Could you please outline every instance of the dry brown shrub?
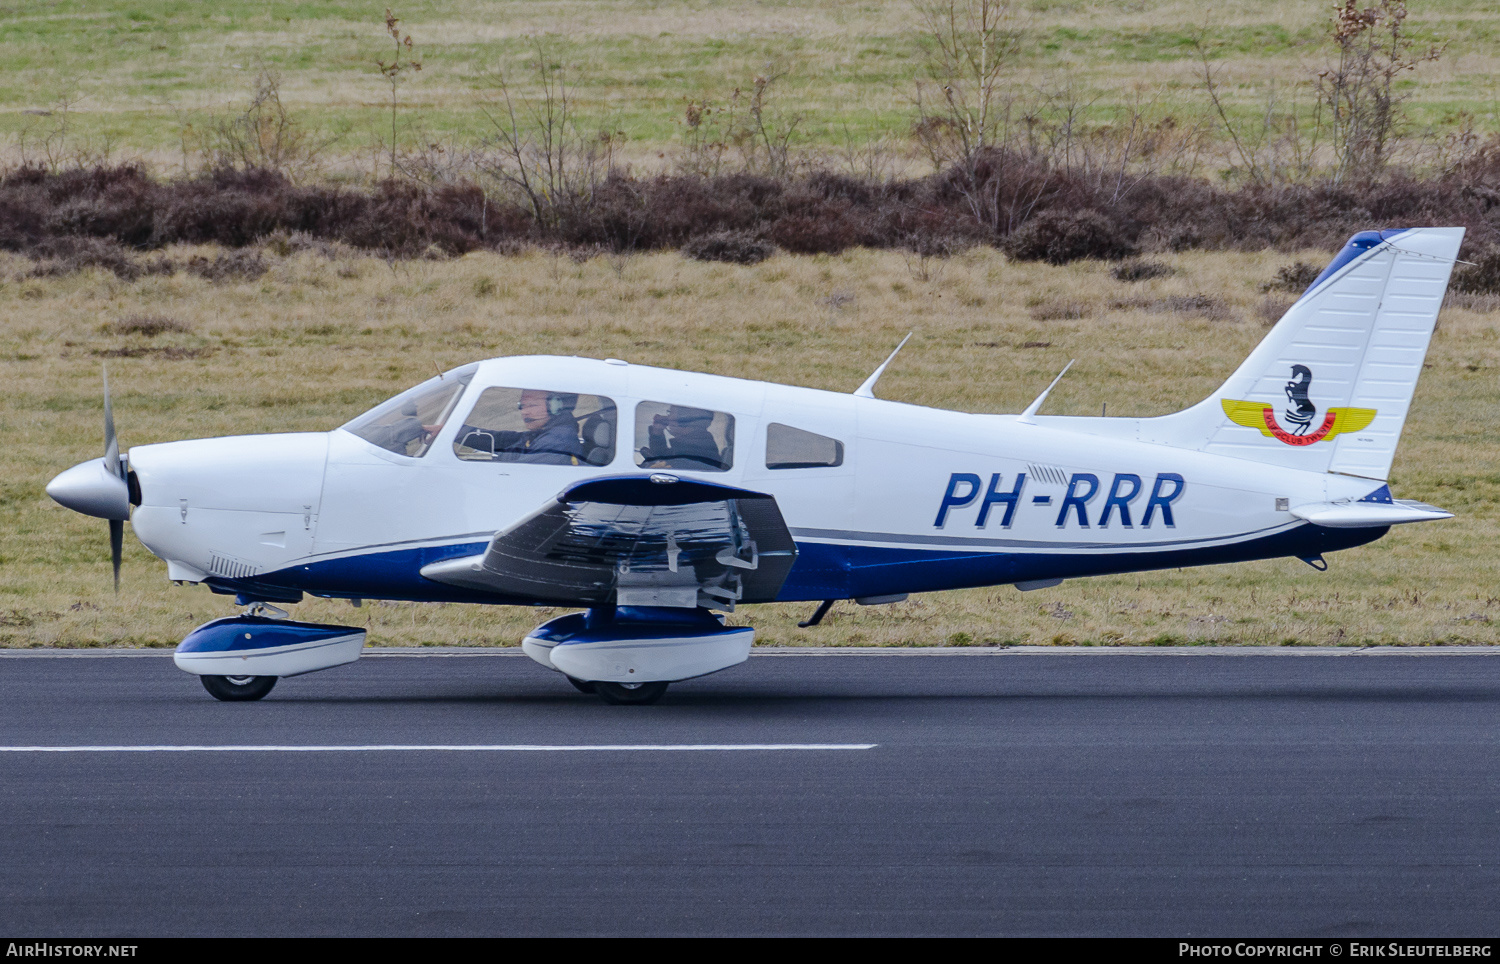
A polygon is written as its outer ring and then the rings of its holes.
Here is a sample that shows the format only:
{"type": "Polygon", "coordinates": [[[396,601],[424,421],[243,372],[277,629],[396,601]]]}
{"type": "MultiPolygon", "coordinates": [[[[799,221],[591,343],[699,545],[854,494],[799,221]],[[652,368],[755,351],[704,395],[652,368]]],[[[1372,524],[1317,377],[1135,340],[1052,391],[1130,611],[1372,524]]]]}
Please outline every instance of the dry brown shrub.
{"type": "Polygon", "coordinates": [[[1198,316],[1213,320],[1226,320],[1233,316],[1229,306],[1219,299],[1200,293],[1189,295],[1173,295],[1155,299],[1142,298],[1120,299],[1111,302],[1110,307],[1119,310],[1140,310],[1160,314],[1176,314],[1198,316]]]}
{"type": "Polygon", "coordinates": [[[1455,292],[1450,290],[1445,297],[1443,305],[1445,309],[1454,308],[1471,311],[1478,313],[1488,313],[1500,311],[1500,293],[1473,293],[1455,292]]]}
{"type": "Polygon", "coordinates": [[[1273,325],[1280,320],[1295,302],[1295,299],[1289,299],[1268,294],[1255,306],[1255,314],[1268,326],[1273,325]]]}
{"type": "Polygon", "coordinates": [[[263,169],[275,171],[296,180],[303,180],[321,173],[323,154],[342,139],[348,128],[336,124],[330,132],[319,132],[307,126],[303,119],[287,108],[280,98],[281,77],[276,70],[262,69],[256,77],[254,90],[247,104],[240,110],[213,116],[199,127],[201,139],[197,146],[204,168],[263,169]]]}
{"type": "Polygon", "coordinates": [[[95,349],[90,352],[92,356],[103,358],[135,358],[150,357],[174,360],[196,359],[210,356],[217,352],[218,346],[183,347],[177,346],[134,345],[108,349],[95,349]]]}
{"type": "Polygon", "coordinates": [[[45,241],[37,247],[36,252],[44,256],[24,276],[37,278],[68,275],[92,267],[102,268],[110,271],[123,280],[132,282],[146,275],[175,273],[176,264],[166,258],[144,259],[136,258],[128,249],[111,239],[66,236],[45,241]]]}
{"type": "MultiPolygon", "coordinates": [[[[1050,299],[1032,306],[1029,313],[1031,318],[1038,321],[1071,320],[1086,318],[1092,314],[1092,307],[1081,302],[1057,299],[1050,299]]],[[[1027,347],[1039,347],[1041,343],[1028,343],[1027,347]]]]}
{"type": "Polygon", "coordinates": [[[1265,292],[1280,291],[1300,294],[1310,287],[1321,272],[1316,266],[1300,261],[1294,263],[1278,268],[1276,278],[1262,285],[1261,290],[1265,292]]]}
{"type": "Polygon", "coordinates": [[[185,323],[168,317],[153,315],[131,315],[102,325],[102,331],[107,334],[124,335],[135,334],[150,338],[169,332],[180,333],[189,333],[192,327],[185,323]]]}
{"type": "Polygon", "coordinates": [[[1474,263],[1458,264],[1453,273],[1450,287],[1451,291],[1467,294],[1500,294],[1500,246],[1491,246],[1472,256],[1474,263]]]}
{"type": "Polygon", "coordinates": [[[339,245],[316,237],[304,231],[289,231],[279,229],[264,238],[263,243],[264,248],[277,256],[285,258],[298,253],[309,252],[317,254],[330,260],[336,260],[340,254],[339,245]]]}
{"type": "Polygon", "coordinates": [[[1111,270],[1111,275],[1117,280],[1128,282],[1134,282],[1175,275],[1177,270],[1165,263],[1158,261],[1143,259],[1133,259],[1121,263],[1111,270]]]}
{"type": "Polygon", "coordinates": [[[775,245],[746,232],[725,231],[692,239],[682,249],[683,255],[694,260],[724,262],[745,265],[757,264],[769,258],[776,250],[775,245]]]}
{"type": "Polygon", "coordinates": [[[1106,215],[1094,210],[1070,211],[1050,210],[1041,213],[1010,234],[1001,245],[1008,255],[1019,261],[1044,261],[1051,264],[1060,265],[1082,259],[1116,260],[1135,254],[1135,245],[1118,223],[1106,215]]]}
{"type": "Polygon", "coordinates": [[[193,256],[184,267],[189,273],[215,283],[258,279],[269,270],[269,266],[258,252],[241,250],[219,255],[211,259],[201,256],[193,256]]]}

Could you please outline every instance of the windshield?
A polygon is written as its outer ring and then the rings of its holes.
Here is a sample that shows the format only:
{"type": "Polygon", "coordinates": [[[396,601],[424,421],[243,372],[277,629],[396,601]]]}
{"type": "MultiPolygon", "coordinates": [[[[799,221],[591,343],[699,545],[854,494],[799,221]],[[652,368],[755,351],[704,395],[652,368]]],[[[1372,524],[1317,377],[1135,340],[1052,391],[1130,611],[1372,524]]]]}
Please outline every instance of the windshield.
{"type": "Polygon", "coordinates": [[[477,369],[477,362],[435,377],[385,402],[346,424],[342,428],[388,451],[413,458],[419,458],[426,454],[432,442],[451,414],[477,369]]]}

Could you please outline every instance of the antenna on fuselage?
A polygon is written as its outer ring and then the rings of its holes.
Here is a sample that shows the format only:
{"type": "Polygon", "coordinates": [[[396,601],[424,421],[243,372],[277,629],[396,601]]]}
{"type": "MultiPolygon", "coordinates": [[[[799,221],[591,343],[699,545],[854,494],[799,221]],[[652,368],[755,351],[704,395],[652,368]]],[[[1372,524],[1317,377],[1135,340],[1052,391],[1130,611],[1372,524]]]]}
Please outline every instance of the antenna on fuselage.
{"type": "Polygon", "coordinates": [[[880,377],[902,348],[909,340],[913,333],[909,332],[890,355],[852,394],[858,397],[874,398],[873,389],[880,377]]]}
{"type": "Polygon", "coordinates": [[[1033,417],[1045,401],[1051,391],[1071,367],[1076,359],[1072,359],[1064,368],[1040,394],[1017,418],[1018,423],[1034,424],[1033,417]]]}

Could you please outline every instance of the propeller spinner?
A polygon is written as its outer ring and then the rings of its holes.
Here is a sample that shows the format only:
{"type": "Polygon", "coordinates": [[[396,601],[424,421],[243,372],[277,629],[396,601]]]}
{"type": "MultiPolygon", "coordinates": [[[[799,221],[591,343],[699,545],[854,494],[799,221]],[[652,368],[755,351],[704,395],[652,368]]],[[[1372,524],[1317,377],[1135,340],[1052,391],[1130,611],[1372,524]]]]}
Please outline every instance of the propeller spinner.
{"type": "Polygon", "coordinates": [[[104,376],[104,413],[105,457],[81,463],[57,475],[46,487],[47,494],[56,502],[82,514],[109,520],[111,552],[115,589],[118,593],[123,546],[123,527],[130,514],[129,488],[126,467],[121,457],[114,423],[106,369],[104,376]]]}

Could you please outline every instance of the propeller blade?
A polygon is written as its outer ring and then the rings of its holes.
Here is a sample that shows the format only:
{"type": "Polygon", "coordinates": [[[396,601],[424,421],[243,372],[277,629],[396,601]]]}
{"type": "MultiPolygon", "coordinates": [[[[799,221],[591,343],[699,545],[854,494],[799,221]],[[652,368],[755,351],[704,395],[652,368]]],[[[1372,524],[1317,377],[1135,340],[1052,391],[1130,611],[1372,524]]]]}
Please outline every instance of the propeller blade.
{"type": "Polygon", "coordinates": [[[120,475],[119,452],[119,446],[113,416],[107,373],[107,366],[103,366],[104,401],[104,418],[105,448],[104,459],[107,469],[113,474],[120,475]]]}
{"type": "Polygon", "coordinates": [[[119,593],[123,545],[123,521],[111,519],[109,523],[111,551],[115,593],[119,593]]]}
{"type": "MultiPolygon", "coordinates": [[[[125,475],[119,456],[119,444],[113,417],[111,399],[108,382],[107,366],[103,366],[105,448],[104,459],[105,467],[111,474],[123,479],[125,475]]],[[[124,521],[117,519],[109,519],[109,526],[111,557],[115,593],[118,594],[120,586],[120,574],[122,562],[124,521]]]]}

